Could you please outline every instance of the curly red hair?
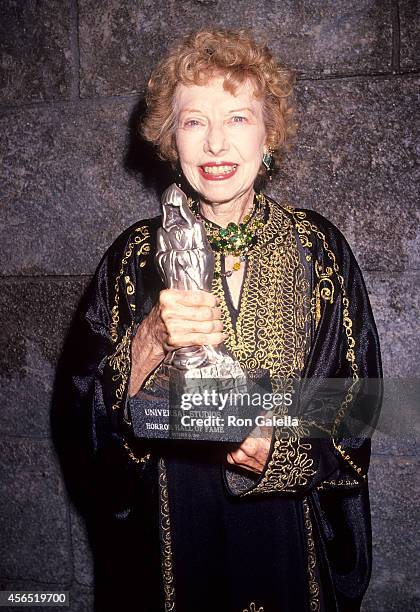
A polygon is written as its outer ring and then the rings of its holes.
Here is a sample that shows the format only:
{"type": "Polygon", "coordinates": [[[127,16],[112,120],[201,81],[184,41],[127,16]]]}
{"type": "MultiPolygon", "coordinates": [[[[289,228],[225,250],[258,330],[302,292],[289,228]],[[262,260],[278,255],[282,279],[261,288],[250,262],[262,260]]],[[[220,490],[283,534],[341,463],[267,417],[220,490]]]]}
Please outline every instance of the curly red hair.
{"type": "Polygon", "coordinates": [[[204,29],[187,36],[164,57],[155,68],[149,80],[146,97],[147,111],[142,123],[141,130],[144,138],[154,144],[161,158],[175,163],[178,159],[175,141],[175,133],[177,118],[174,102],[176,89],[179,83],[186,85],[203,85],[216,76],[224,76],[224,89],[234,94],[239,86],[249,79],[255,86],[254,96],[263,98],[263,113],[267,137],[267,144],[273,151],[278,160],[289,149],[297,128],[292,94],[295,81],[295,73],[284,65],[275,60],[266,46],[256,42],[250,33],[245,30],[232,31],[217,29],[204,29]]]}

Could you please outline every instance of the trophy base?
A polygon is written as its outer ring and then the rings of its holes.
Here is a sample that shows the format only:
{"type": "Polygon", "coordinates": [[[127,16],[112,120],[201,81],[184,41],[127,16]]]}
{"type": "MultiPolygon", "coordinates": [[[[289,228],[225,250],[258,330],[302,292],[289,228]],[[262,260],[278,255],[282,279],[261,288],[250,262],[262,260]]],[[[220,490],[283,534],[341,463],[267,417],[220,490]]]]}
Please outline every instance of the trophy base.
{"type": "Polygon", "coordinates": [[[165,385],[160,384],[155,393],[142,391],[129,401],[130,414],[135,436],[139,438],[150,439],[187,440],[241,443],[255,427],[255,417],[261,413],[261,403],[257,401],[249,402],[250,397],[258,397],[271,388],[268,375],[251,378],[245,374],[239,363],[232,361],[228,367],[218,364],[184,371],[165,365],[165,385]]]}

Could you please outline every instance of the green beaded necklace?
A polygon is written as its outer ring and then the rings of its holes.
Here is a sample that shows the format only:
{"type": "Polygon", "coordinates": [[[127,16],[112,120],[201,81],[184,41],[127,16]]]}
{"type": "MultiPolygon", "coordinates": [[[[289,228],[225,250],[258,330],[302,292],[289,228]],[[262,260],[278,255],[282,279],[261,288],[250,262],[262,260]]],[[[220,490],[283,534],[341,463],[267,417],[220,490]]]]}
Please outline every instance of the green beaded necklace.
{"type": "Polygon", "coordinates": [[[231,222],[225,228],[219,227],[206,219],[200,214],[198,202],[190,202],[190,206],[197,217],[203,222],[208,240],[213,250],[225,256],[232,255],[239,258],[238,262],[234,262],[232,270],[227,271],[224,275],[229,276],[235,271],[241,269],[241,262],[244,262],[247,253],[251,247],[255,244],[257,236],[264,225],[263,218],[263,204],[265,200],[263,194],[255,194],[252,212],[244,217],[243,222],[238,224],[231,222]]]}

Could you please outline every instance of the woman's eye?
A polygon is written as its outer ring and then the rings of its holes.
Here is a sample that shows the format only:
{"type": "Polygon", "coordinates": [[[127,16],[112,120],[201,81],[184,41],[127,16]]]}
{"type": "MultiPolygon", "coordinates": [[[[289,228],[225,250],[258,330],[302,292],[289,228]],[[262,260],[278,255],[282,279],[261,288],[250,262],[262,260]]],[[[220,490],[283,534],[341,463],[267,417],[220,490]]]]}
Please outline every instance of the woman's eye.
{"type": "Polygon", "coordinates": [[[247,118],[243,116],[233,116],[232,118],[232,122],[235,123],[245,123],[247,120],[247,118]]]}
{"type": "Polygon", "coordinates": [[[185,121],[184,124],[185,127],[194,127],[199,125],[199,121],[194,119],[190,119],[185,121]]]}

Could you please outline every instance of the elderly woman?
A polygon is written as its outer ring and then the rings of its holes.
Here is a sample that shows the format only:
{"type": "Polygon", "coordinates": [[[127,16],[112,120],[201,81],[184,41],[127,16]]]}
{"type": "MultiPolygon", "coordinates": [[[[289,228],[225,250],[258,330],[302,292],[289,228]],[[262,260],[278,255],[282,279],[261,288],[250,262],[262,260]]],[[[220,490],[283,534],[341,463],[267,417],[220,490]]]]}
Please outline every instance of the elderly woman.
{"type": "Polygon", "coordinates": [[[358,401],[366,416],[379,404],[375,395],[361,400],[355,384],[366,378],[381,378],[378,338],[363,279],[350,249],[340,232],[320,214],[274,201],[255,187],[288,147],[295,128],[291,98],[294,75],[244,31],[203,30],[186,38],[161,61],[149,79],[143,136],[156,146],[161,157],[171,162],[184,188],[191,193],[191,210],[202,221],[215,256],[215,275],[212,292],[165,289],[156,268],[156,234],[163,221],[159,217],[137,222],[115,241],[103,258],[92,283],[83,317],[89,348],[75,380],[81,397],[91,405],[92,435],[99,469],[113,474],[118,484],[108,483],[114,516],[121,521],[140,520],[144,538],[138,545],[139,598],[135,610],[266,612],[317,610],[358,611],[370,577],[371,545],[367,475],[370,441],[342,423],[358,401]],[[250,435],[235,445],[163,442],[153,445],[136,437],[132,425],[135,409],[132,397],[156,385],[163,372],[166,353],[186,346],[223,344],[245,371],[261,370],[269,374],[273,390],[283,381],[307,381],[300,395],[307,427],[294,432],[287,426],[273,426],[265,437],[250,435]],[[335,413],[326,426],[317,421],[312,382],[332,378],[347,383],[323,402],[335,413]]]}

